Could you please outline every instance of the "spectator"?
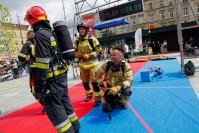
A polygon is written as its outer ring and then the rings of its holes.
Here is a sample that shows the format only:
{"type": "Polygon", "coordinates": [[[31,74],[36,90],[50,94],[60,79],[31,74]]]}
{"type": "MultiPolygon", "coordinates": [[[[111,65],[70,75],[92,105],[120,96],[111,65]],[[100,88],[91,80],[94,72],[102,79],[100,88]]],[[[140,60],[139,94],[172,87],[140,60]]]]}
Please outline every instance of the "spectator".
{"type": "Polygon", "coordinates": [[[163,43],[164,49],[165,54],[167,51],[167,41],[165,39],[163,43]]]}
{"type": "Polygon", "coordinates": [[[124,56],[125,60],[127,60],[128,62],[129,58],[129,47],[125,42],[123,47],[124,51],[124,56]]]}

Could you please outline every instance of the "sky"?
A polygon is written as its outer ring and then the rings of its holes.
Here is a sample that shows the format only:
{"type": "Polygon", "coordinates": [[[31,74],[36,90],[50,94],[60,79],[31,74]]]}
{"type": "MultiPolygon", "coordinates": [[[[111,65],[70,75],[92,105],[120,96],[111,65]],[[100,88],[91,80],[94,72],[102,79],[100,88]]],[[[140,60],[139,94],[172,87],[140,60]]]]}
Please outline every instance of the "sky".
{"type": "MultiPolygon", "coordinates": [[[[17,20],[17,12],[18,14],[20,23],[28,25],[28,23],[24,21],[24,17],[27,9],[33,6],[38,5],[36,6],[41,6],[44,8],[48,15],[48,17],[51,23],[56,21],[59,20],[64,20],[64,16],[62,0],[4,0],[0,0],[0,3],[7,7],[10,10],[12,18],[12,22],[14,23],[18,23],[17,20]]],[[[66,22],[69,28],[70,27],[72,26],[74,22],[75,6],[74,2],[81,1],[79,0],[63,0],[64,1],[66,17],[66,22]]],[[[97,0],[97,1],[96,5],[100,5],[105,4],[105,1],[109,1],[110,0],[97,0]]],[[[95,0],[87,0],[87,1],[90,5],[94,5],[95,0]]],[[[115,5],[120,4],[125,2],[129,0],[121,0],[120,2],[114,3],[117,4],[115,5]]],[[[82,9],[88,9],[88,6],[85,2],[82,9]]],[[[115,1],[116,0],[112,0],[110,1],[115,1]]],[[[80,5],[79,6],[80,8],[80,5]]]]}

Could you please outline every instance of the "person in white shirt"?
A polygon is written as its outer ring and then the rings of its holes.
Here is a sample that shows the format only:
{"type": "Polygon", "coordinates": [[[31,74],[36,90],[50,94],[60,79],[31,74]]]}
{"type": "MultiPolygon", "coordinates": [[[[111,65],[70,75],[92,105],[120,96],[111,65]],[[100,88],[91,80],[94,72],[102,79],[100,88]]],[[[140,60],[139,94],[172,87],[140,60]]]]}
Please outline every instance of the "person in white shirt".
{"type": "Polygon", "coordinates": [[[125,42],[124,47],[124,56],[125,60],[127,60],[128,62],[129,58],[129,47],[125,42]]]}
{"type": "Polygon", "coordinates": [[[167,41],[165,39],[163,43],[164,48],[164,52],[167,52],[167,41]]]}

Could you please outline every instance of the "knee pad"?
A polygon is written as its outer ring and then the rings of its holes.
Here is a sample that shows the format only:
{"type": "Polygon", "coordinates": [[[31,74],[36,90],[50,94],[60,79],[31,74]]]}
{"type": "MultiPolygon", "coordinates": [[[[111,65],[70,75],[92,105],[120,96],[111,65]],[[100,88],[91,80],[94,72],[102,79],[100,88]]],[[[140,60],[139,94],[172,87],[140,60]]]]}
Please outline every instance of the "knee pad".
{"type": "Polygon", "coordinates": [[[91,82],[94,90],[95,92],[99,92],[100,90],[100,89],[97,82],[91,82]]]}
{"type": "Polygon", "coordinates": [[[83,82],[83,85],[86,90],[90,90],[89,83],[90,82],[83,82]]]}

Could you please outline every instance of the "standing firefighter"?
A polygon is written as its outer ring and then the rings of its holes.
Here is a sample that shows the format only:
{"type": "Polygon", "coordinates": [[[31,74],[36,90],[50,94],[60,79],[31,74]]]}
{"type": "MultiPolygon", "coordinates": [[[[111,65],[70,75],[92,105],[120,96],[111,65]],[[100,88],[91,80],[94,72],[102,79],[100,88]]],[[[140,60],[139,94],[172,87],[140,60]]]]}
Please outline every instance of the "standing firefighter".
{"type": "Polygon", "coordinates": [[[96,78],[100,87],[104,92],[104,102],[102,107],[104,112],[109,112],[116,108],[125,109],[127,108],[127,103],[130,98],[130,97],[132,94],[132,88],[131,90],[132,84],[132,70],[129,64],[121,59],[123,59],[123,51],[120,47],[116,47],[112,49],[111,60],[112,61],[108,61],[102,64],[96,72],[96,78]],[[107,87],[104,86],[103,81],[106,81],[107,87]],[[105,75],[105,76],[102,75],[106,74],[105,75]],[[105,79],[102,78],[105,77],[105,79]]]}
{"type": "MultiPolygon", "coordinates": [[[[27,40],[25,44],[23,46],[18,56],[19,61],[20,61],[24,64],[28,64],[28,65],[30,76],[29,82],[31,90],[31,92],[34,96],[35,88],[35,83],[34,85],[35,79],[35,50],[34,39],[33,41],[34,35],[35,35],[33,31],[28,31],[27,34],[27,40]]],[[[43,106],[44,110],[43,108],[42,112],[45,112],[45,108],[44,101],[41,99],[40,98],[39,103],[43,106]]]]}
{"type": "Polygon", "coordinates": [[[47,15],[43,8],[37,6],[33,6],[27,10],[25,18],[29,23],[32,27],[35,33],[34,39],[36,44],[35,53],[35,60],[36,58],[35,66],[36,64],[35,71],[35,91],[34,96],[38,99],[43,99],[45,102],[46,110],[48,117],[59,133],[78,133],[80,127],[78,119],[74,111],[72,106],[68,95],[67,82],[67,70],[66,70],[62,59],[59,54],[58,45],[55,35],[51,29],[49,22],[47,19],[47,15]]]}
{"type": "Polygon", "coordinates": [[[74,42],[73,46],[76,52],[76,58],[80,59],[79,60],[78,66],[80,67],[80,77],[83,83],[84,88],[86,92],[86,95],[85,102],[87,102],[91,99],[93,95],[93,90],[94,92],[94,97],[95,101],[94,106],[98,106],[101,102],[101,93],[96,81],[95,80],[94,70],[98,63],[97,57],[101,49],[99,43],[97,39],[88,35],[89,31],[89,28],[87,24],[83,22],[81,22],[78,26],[77,24],[77,29],[79,33],[79,39],[74,42]],[[90,87],[90,82],[91,82],[93,89],[90,87]]]}

